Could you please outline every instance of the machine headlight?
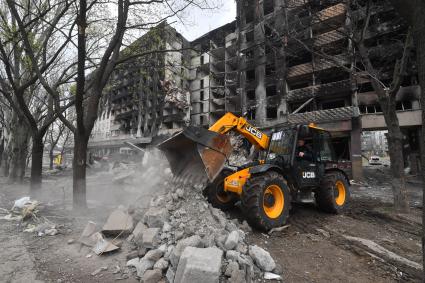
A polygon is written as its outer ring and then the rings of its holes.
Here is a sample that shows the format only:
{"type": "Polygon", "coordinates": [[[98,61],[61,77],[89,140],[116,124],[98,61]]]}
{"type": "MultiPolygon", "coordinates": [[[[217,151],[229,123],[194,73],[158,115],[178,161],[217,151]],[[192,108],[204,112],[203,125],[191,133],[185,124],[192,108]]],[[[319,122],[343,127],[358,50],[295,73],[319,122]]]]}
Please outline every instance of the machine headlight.
{"type": "Polygon", "coordinates": [[[274,153],[269,153],[268,158],[268,159],[272,160],[270,159],[275,159],[276,158],[276,154],[274,153]]]}

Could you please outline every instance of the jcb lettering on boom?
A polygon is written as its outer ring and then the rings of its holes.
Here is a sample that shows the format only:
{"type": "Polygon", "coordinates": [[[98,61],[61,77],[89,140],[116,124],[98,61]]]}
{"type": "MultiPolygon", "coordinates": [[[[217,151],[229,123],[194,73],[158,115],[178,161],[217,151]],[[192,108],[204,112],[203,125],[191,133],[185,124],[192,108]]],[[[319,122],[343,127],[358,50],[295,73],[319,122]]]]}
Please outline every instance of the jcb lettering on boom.
{"type": "Polygon", "coordinates": [[[246,125],[245,128],[246,130],[258,138],[261,139],[263,135],[262,134],[259,130],[255,128],[250,125],[246,125]]]}

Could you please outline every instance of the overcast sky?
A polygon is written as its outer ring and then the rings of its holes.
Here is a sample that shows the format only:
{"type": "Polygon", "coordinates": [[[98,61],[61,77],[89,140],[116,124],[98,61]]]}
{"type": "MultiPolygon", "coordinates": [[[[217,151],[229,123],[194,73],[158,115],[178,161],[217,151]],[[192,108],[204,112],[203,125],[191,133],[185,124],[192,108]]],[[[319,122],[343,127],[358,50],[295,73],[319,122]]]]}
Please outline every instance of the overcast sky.
{"type": "Polygon", "coordinates": [[[185,25],[181,24],[181,22],[176,22],[174,26],[187,40],[191,41],[214,29],[219,27],[225,24],[233,21],[236,17],[236,4],[234,0],[223,0],[223,6],[219,10],[209,11],[201,10],[194,7],[190,8],[187,12],[187,17],[191,24],[185,25]]]}

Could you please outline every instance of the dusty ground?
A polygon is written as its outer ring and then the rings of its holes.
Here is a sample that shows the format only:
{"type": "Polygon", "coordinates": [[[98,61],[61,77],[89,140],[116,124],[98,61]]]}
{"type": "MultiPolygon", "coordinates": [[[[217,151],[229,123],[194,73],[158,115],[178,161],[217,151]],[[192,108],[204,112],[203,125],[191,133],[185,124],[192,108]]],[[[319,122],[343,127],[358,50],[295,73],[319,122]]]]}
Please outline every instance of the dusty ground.
{"type": "MultiPolygon", "coordinates": [[[[250,233],[249,240],[269,250],[276,261],[282,265],[284,282],[421,282],[420,273],[415,269],[395,261],[377,256],[358,242],[347,240],[345,236],[353,236],[371,240],[402,257],[417,263],[421,262],[420,234],[421,230],[421,185],[414,177],[409,183],[412,208],[410,213],[402,215],[394,213],[391,206],[391,199],[388,175],[388,169],[382,166],[367,168],[365,183],[352,186],[352,199],[350,207],[345,214],[336,216],[318,212],[314,206],[309,204],[294,205],[290,217],[288,228],[280,232],[275,232],[271,236],[258,232],[250,233]]],[[[44,184],[44,194],[38,198],[45,204],[41,216],[59,225],[59,235],[39,237],[35,235],[21,232],[26,224],[20,225],[15,222],[0,220],[0,282],[7,282],[80,282],[137,282],[134,275],[121,272],[112,274],[118,265],[123,272],[128,248],[125,242],[119,252],[110,255],[96,256],[87,248],[80,248],[78,244],[67,244],[68,240],[77,239],[89,219],[102,225],[113,208],[120,204],[127,205],[147,201],[159,187],[156,182],[150,182],[148,190],[144,188],[148,185],[142,182],[136,187],[112,184],[111,177],[104,174],[92,173],[89,178],[88,185],[89,210],[84,212],[72,212],[71,208],[70,175],[64,174],[47,178],[44,184]],[[106,266],[107,270],[101,272],[95,276],[91,275],[96,269],[106,266]]],[[[27,194],[27,184],[13,187],[0,178],[0,207],[10,209],[14,200],[27,194]]],[[[236,208],[231,217],[242,217],[236,208]]]]}

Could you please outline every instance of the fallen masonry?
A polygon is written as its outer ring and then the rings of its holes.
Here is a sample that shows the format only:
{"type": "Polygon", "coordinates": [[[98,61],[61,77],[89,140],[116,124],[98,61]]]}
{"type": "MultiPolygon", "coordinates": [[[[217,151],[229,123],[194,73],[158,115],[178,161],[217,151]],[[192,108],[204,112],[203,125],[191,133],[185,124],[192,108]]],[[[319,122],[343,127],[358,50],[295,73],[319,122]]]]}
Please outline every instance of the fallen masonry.
{"type": "Polygon", "coordinates": [[[211,248],[202,248],[186,247],[184,251],[180,258],[176,273],[174,283],[194,282],[198,282],[211,283],[218,282],[221,270],[221,264],[223,255],[223,251],[215,247],[211,248]]]}
{"type": "MultiPolygon", "coordinates": [[[[249,245],[245,236],[252,231],[245,221],[240,223],[235,219],[229,219],[224,212],[211,206],[207,201],[202,191],[202,185],[190,186],[177,182],[166,182],[164,185],[166,189],[164,194],[158,194],[150,200],[148,205],[144,202],[128,208],[121,206],[113,210],[103,225],[90,221],[85,226],[78,240],[68,239],[68,245],[79,244],[79,250],[84,249],[86,258],[106,256],[118,251],[127,252],[125,266],[109,266],[116,280],[126,279],[130,276],[134,276],[142,282],[218,282],[246,282],[281,278],[282,268],[276,264],[268,252],[257,246],[249,245]]],[[[50,223],[41,223],[36,225],[29,223],[24,231],[52,235],[57,233],[56,226],[50,223]]],[[[38,208],[38,202],[29,202],[28,198],[23,198],[22,203],[15,204],[14,208],[19,214],[25,208],[31,206],[32,215],[36,214],[32,204],[36,203],[38,208]]],[[[108,265],[92,271],[91,275],[98,278],[103,277],[103,271],[108,270],[108,265]]]]}
{"type": "MultiPolygon", "coordinates": [[[[145,282],[154,282],[161,274],[161,279],[167,282],[243,282],[261,280],[265,278],[280,278],[281,268],[277,268],[274,261],[268,252],[257,246],[250,246],[246,241],[246,234],[252,230],[244,223],[240,224],[237,220],[229,220],[225,213],[211,206],[204,197],[201,186],[188,186],[181,183],[170,183],[165,184],[168,189],[167,194],[156,196],[152,199],[149,206],[131,234],[128,238],[133,249],[127,256],[135,256],[127,261],[127,266],[135,269],[138,278],[145,282]]],[[[136,212],[143,209],[135,207],[136,212]]]]}

